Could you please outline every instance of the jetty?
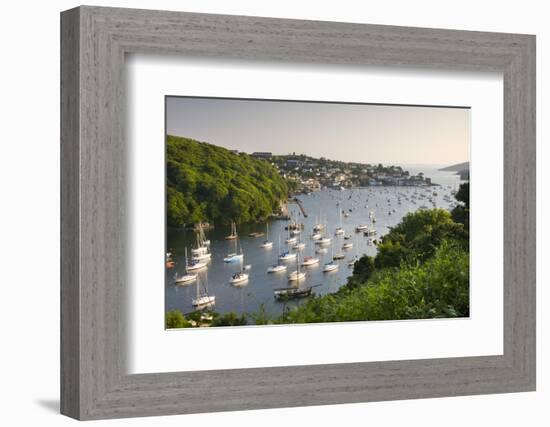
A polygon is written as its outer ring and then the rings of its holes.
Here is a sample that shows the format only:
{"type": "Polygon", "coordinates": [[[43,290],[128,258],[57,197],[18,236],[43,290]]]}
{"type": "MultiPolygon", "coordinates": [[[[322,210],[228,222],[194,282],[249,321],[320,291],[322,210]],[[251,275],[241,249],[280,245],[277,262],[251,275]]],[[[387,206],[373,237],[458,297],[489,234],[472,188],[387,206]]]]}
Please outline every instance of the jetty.
{"type": "Polygon", "coordinates": [[[304,217],[305,218],[309,217],[308,216],[303,204],[301,200],[296,197],[290,200],[292,201],[298,205],[304,217]]]}

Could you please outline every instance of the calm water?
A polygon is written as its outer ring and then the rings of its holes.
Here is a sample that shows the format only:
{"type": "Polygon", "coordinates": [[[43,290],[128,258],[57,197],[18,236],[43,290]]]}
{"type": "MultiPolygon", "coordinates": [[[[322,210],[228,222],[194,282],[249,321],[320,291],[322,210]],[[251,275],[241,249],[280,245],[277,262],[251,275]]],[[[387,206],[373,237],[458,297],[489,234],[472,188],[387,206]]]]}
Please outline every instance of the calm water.
{"type": "MultiPolygon", "coordinates": [[[[438,207],[448,209],[450,203],[444,200],[445,195],[458,188],[460,182],[458,176],[451,172],[440,172],[433,168],[405,168],[412,173],[423,172],[441,187],[416,188],[412,187],[375,187],[339,191],[335,190],[323,190],[307,195],[298,195],[309,217],[305,218],[296,204],[290,204],[289,209],[297,222],[306,225],[299,238],[307,246],[299,252],[300,261],[306,256],[314,256],[320,259],[319,265],[299,268],[306,273],[306,279],[299,282],[300,286],[319,285],[313,290],[320,295],[334,292],[345,283],[352,270],[346,261],[362,254],[376,255],[376,247],[368,242],[368,238],[354,231],[355,225],[366,224],[377,230],[376,239],[388,232],[388,227],[395,226],[406,213],[414,211],[424,205],[430,208],[434,207],[427,199],[428,194],[432,197],[438,207]],[[314,226],[319,220],[319,215],[327,225],[327,235],[333,239],[325,254],[314,253],[318,247],[310,237],[314,226]],[[336,262],[341,266],[336,272],[322,273],[323,264],[331,260],[333,254],[345,253],[345,259],[336,262]],[[340,226],[340,209],[350,213],[348,218],[342,216],[341,221],[346,235],[352,235],[352,240],[344,240],[344,236],[334,236],[335,228],[340,226]],[[346,251],[341,249],[344,242],[353,242],[353,248],[346,251]],[[377,222],[373,225],[369,218],[369,211],[373,212],[377,222]],[[415,192],[418,197],[413,204],[411,197],[415,192]],[[397,200],[401,194],[401,205],[397,200]],[[426,198],[418,198],[425,193],[426,198]],[[431,195],[435,191],[437,196],[431,195]]],[[[287,261],[288,268],[286,272],[268,274],[266,269],[277,262],[278,254],[288,249],[284,242],[289,234],[285,229],[287,221],[274,220],[269,222],[269,240],[273,241],[273,249],[263,249],[259,246],[267,237],[248,237],[249,232],[260,231],[266,233],[266,224],[251,224],[238,226],[239,241],[244,255],[244,265],[251,265],[248,283],[237,287],[228,284],[232,274],[242,269],[240,263],[228,264],[222,260],[228,253],[235,252],[235,241],[228,241],[223,238],[230,233],[230,227],[219,227],[206,233],[206,238],[211,240],[212,259],[207,269],[199,272],[201,287],[208,283],[208,293],[216,297],[214,310],[221,313],[232,311],[240,313],[253,313],[258,311],[262,303],[267,312],[273,316],[280,315],[286,307],[305,303],[306,299],[280,302],[274,299],[273,289],[290,286],[287,275],[296,268],[296,261],[287,261]]],[[[174,274],[185,274],[185,247],[191,257],[190,248],[196,245],[196,238],[193,232],[169,229],[167,240],[167,246],[176,263],[175,268],[166,271],[165,298],[165,310],[178,309],[185,313],[193,311],[191,301],[196,295],[196,283],[177,286],[174,282],[174,274]]]]}

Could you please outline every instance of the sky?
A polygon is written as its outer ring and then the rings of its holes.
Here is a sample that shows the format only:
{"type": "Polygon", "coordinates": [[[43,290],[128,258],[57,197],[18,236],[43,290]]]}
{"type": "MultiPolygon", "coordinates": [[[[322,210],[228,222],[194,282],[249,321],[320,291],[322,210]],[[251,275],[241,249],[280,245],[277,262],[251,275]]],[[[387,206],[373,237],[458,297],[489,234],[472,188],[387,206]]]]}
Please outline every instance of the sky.
{"type": "Polygon", "coordinates": [[[384,105],[277,101],[267,100],[248,100],[208,98],[166,97],[166,129],[168,134],[187,137],[216,145],[249,153],[260,151],[282,154],[294,153],[349,162],[415,165],[449,165],[469,161],[470,127],[470,108],[458,108],[384,105]]]}

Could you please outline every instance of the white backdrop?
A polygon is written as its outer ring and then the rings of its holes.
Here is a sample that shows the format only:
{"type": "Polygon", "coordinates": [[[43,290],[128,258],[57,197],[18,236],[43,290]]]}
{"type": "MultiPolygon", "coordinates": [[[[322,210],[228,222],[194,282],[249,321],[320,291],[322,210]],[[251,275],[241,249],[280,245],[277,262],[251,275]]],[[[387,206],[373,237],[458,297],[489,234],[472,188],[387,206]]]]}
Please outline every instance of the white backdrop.
{"type": "MultiPolygon", "coordinates": [[[[21,425],[64,426],[72,421],[57,415],[59,374],[59,143],[59,11],[78,5],[73,1],[6,3],[3,8],[2,36],[3,52],[0,106],[2,119],[0,151],[0,185],[3,201],[0,213],[0,261],[3,293],[1,301],[2,349],[0,356],[4,370],[0,389],[3,405],[0,417],[4,425],[21,425]]],[[[540,285],[549,279],[543,264],[548,255],[548,226],[539,220],[538,315],[538,393],[525,393],[271,410],[110,421],[109,425],[132,426],[156,424],[163,426],[199,423],[203,426],[241,426],[314,424],[318,426],[332,426],[341,422],[417,426],[462,426],[472,424],[547,426],[550,418],[547,405],[550,400],[550,374],[544,361],[550,340],[546,325],[550,316],[542,301],[548,302],[548,292],[540,285]]],[[[260,2],[251,0],[193,0],[121,1],[96,1],[100,5],[296,18],[493,31],[537,33],[538,114],[539,166],[549,162],[548,151],[540,142],[548,139],[548,124],[541,119],[550,115],[548,86],[546,76],[550,74],[550,56],[548,45],[550,34],[543,2],[528,0],[517,2],[464,0],[450,8],[442,1],[424,1],[364,2],[343,0],[334,2],[284,0],[260,2]]],[[[548,173],[538,166],[538,218],[543,218],[550,199],[547,185],[548,173]]]]}

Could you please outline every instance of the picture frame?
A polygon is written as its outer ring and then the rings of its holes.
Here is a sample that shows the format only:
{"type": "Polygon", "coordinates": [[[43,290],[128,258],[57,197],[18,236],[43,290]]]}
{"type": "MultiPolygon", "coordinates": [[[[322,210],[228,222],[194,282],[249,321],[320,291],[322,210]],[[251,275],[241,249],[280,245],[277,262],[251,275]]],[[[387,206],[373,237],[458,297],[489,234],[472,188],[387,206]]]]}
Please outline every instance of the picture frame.
{"type": "Polygon", "coordinates": [[[535,36],[527,35],[249,17],[82,6],[61,13],[61,414],[82,420],[255,409],[526,391],[536,390],[535,265],[536,261],[535,204],[535,36]],[[254,59],[315,64],[404,66],[452,70],[502,71],[504,82],[504,308],[503,355],[414,360],[144,374],[126,374],[125,278],[123,255],[127,244],[125,220],[126,157],[124,115],[124,60],[127,53],[170,54],[206,58],[254,59]]]}

